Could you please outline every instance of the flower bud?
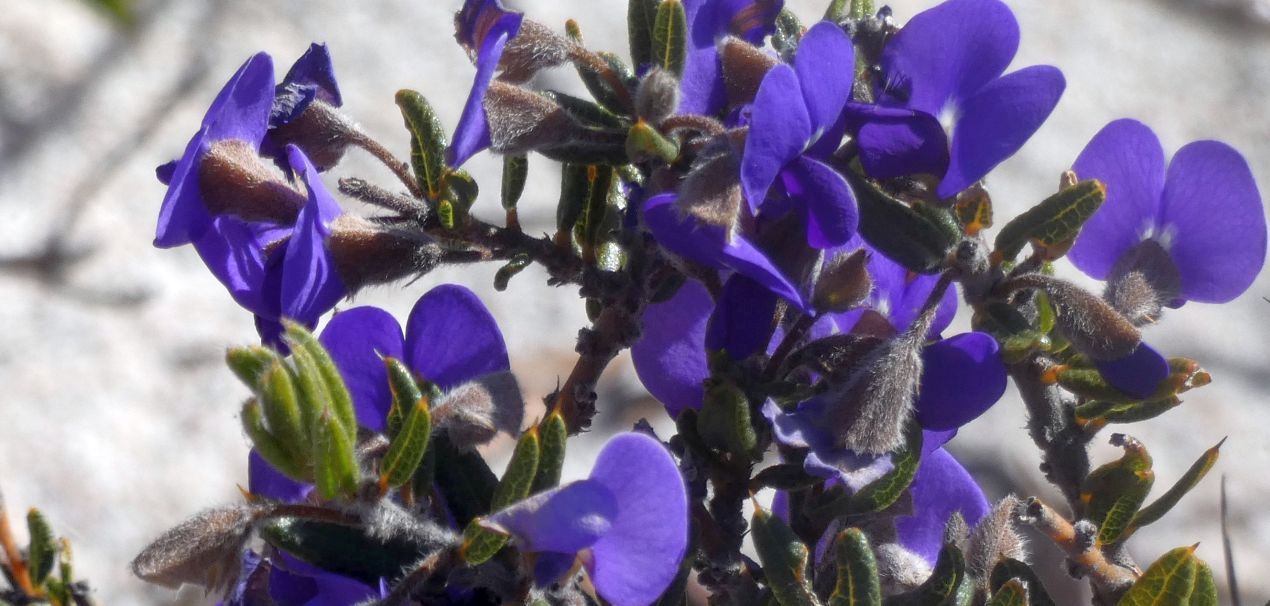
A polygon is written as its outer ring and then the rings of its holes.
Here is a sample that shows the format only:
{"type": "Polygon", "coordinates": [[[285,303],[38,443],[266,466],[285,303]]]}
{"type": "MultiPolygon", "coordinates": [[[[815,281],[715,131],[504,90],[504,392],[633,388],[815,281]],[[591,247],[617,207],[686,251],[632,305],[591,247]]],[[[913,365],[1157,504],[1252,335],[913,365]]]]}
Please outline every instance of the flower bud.
{"type": "Polygon", "coordinates": [[[1001,560],[1007,558],[1026,562],[1026,544],[1024,538],[1014,529],[1014,516],[1024,504],[1012,494],[998,501],[989,514],[981,519],[970,534],[969,545],[965,550],[967,572],[977,580],[982,591],[986,593],[990,590],[988,585],[993,567],[1001,560]]]}
{"type": "Polygon", "coordinates": [[[523,154],[536,149],[564,142],[579,127],[559,105],[546,97],[524,88],[495,80],[491,83],[484,99],[484,106],[489,126],[491,149],[497,152],[511,154],[523,154]]]}
{"type": "Polygon", "coordinates": [[[652,67],[644,76],[639,85],[636,95],[636,112],[638,117],[654,125],[658,124],[664,119],[674,113],[679,101],[678,97],[679,81],[673,74],[659,67],[652,67]]]}
{"type": "Polygon", "coordinates": [[[844,312],[859,306],[868,296],[872,288],[872,281],[867,271],[868,253],[865,249],[859,249],[848,254],[840,254],[831,259],[827,260],[815,285],[812,301],[813,308],[822,312],[844,312]]]}
{"type": "Polygon", "coordinates": [[[241,140],[227,139],[212,143],[199,162],[198,185],[207,210],[213,215],[232,214],[249,221],[263,221],[288,225],[294,223],[301,207],[306,203],[306,196],[287,182],[276,168],[264,160],[250,143],[241,140]]]}
{"type": "Polygon", "coordinates": [[[1056,327],[1072,344],[1079,352],[1096,361],[1110,361],[1124,358],[1136,350],[1141,340],[1137,328],[1108,303],[1070,282],[1041,274],[1028,274],[1012,279],[1007,286],[1008,290],[1035,288],[1043,290],[1050,296],[1056,315],[1056,327]]]}
{"type": "Polygon", "coordinates": [[[328,243],[340,278],[352,293],[365,286],[390,283],[411,275],[422,275],[432,270],[439,264],[443,251],[437,243],[424,235],[402,229],[379,225],[350,214],[344,214],[333,223],[328,243]]]}
{"type": "Polygon", "coordinates": [[[736,229],[743,204],[743,198],[739,176],[739,159],[724,137],[716,137],[698,157],[692,169],[681,184],[676,204],[681,211],[705,224],[722,227],[730,231],[736,229]]]}
{"type": "Polygon", "coordinates": [[[1169,305],[1181,295],[1181,278],[1176,266],[1166,250],[1154,239],[1145,239],[1119,257],[1108,276],[1103,298],[1134,324],[1140,326],[1157,320],[1164,306],[1169,305]]]}
{"type": "MultiPolygon", "coordinates": [[[[290,143],[302,149],[306,155],[319,171],[324,171],[338,164],[348,146],[354,141],[358,132],[354,123],[335,107],[319,99],[313,99],[292,118],[271,128],[268,135],[270,142],[282,150],[290,143]]],[[[274,104],[286,103],[289,97],[280,95],[274,104]]]]}
{"type": "Polygon", "coordinates": [[[499,62],[501,72],[498,79],[512,83],[524,83],[540,70],[560,66],[569,60],[577,45],[566,38],[558,35],[542,24],[523,18],[517,34],[508,41],[499,62]]]}
{"type": "Polygon", "coordinates": [[[240,554],[251,533],[253,523],[259,510],[253,506],[235,505],[205,510],[167,531],[143,550],[131,563],[132,572],[145,581],[174,589],[185,583],[203,586],[210,592],[228,588],[234,584],[240,569],[240,554]]]}
{"type": "Polygon", "coordinates": [[[753,102],[763,78],[769,70],[779,64],[778,60],[746,41],[729,35],[718,43],[720,59],[722,64],[722,74],[728,101],[733,107],[744,105],[753,102]]]}
{"type": "Polygon", "coordinates": [[[906,592],[917,588],[929,577],[932,571],[930,565],[917,554],[896,543],[884,543],[876,547],[875,552],[879,577],[884,595],[892,595],[906,592]]]}
{"type": "Polygon", "coordinates": [[[432,411],[434,427],[447,430],[450,441],[461,450],[469,450],[489,442],[501,431],[513,435],[519,431],[524,412],[524,402],[515,376],[509,370],[488,374],[458,386],[444,394],[432,411]]]}

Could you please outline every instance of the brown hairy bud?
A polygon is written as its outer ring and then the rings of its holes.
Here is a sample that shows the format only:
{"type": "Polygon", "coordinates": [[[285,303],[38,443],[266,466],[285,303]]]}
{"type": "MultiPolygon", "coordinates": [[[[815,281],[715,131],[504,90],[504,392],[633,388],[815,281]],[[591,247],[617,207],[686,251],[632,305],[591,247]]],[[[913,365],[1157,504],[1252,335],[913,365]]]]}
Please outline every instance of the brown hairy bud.
{"type": "Polygon", "coordinates": [[[779,64],[779,60],[740,38],[729,36],[720,41],[718,45],[726,93],[729,103],[734,107],[752,102],[764,77],[769,70],[779,64]]]}
{"type": "Polygon", "coordinates": [[[867,271],[868,253],[865,249],[859,249],[850,253],[838,255],[827,260],[815,285],[812,301],[813,307],[822,312],[844,312],[858,307],[868,296],[872,288],[872,281],[867,271]]]}
{"type": "Polygon", "coordinates": [[[348,146],[353,143],[358,134],[356,126],[338,109],[319,99],[314,99],[300,114],[286,123],[271,128],[267,136],[279,149],[283,149],[289,143],[299,146],[319,171],[324,171],[338,164],[348,146]]]}
{"type": "Polygon", "coordinates": [[[730,144],[717,138],[699,155],[691,170],[682,183],[676,203],[680,210],[705,224],[723,227],[731,233],[736,227],[741,213],[743,198],[739,176],[739,158],[732,150],[730,144]]]}
{"type": "Polygon", "coordinates": [[[636,111],[638,116],[652,124],[657,125],[664,119],[673,114],[678,105],[679,80],[672,73],[659,67],[653,66],[644,76],[639,85],[636,95],[636,111]]]}
{"type": "Polygon", "coordinates": [[[229,588],[234,584],[240,571],[242,550],[251,533],[253,524],[262,510],[257,507],[242,505],[233,505],[205,510],[166,532],[143,550],[131,563],[132,572],[145,581],[175,589],[186,583],[203,586],[210,592],[229,588]]]}
{"type": "Polygon", "coordinates": [[[390,283],[411,275],[423,275],[439,265],[443,250],[436,242],[419,233],[373,223],[363,218],[345,213],[332,223],[329,246],[335,261],[336,271],[351,293],[365,286],[390,283]]]}
{"type": "Polygon", "coordinates": [[[922,584],[930,575],[932,570],[929,564],[918,555],[895,543],[885,543],[875,547],[875,555],[883,595],[893,595],[913,590],[922,584]]]}
{"type": "Polygon", "coordinates": [[[1140,342],[1140,334],[1135,326],[1108,303],[1070,282],[1041,274],[1027,274],[1010,279],[1006,290],[1039,289],[1049,294],[1056,313],[1056,326],[1078,351],[1095,360],[1114,360],[1128,355],[1134,351],[1140,342]]]}
{"type": "Polygon", "coordinates": [[[501,431],[513,435],[519,431],[524,416],[524,401],[514,375],[507,370],[488,374],[458,386],[443,395],[432,412],[434,426],[447,431],[452,443],[460,449],[470,449],[488,443],[501,431]]]}
{"type": "Polygon", "coordinates": [[[960,511],[954,511],[949,517],[946,523],[944,531],[943,540],[945,544],[951,543],[964,552],[969,544],[970,536],[970,529],[963,516],[960,511]]]}
{"type": "Polygon", "coordinates": [[[1014,528],[1014,519],[1024,506],[1022,501],[1011,494],[997,502],[990,513],[979,521],[971,533],[968,546],[965,550],[967,571],[978,580],[980,589],[986,593],[990,590],[988,584],[993,567],[1004,557],[1025,562],[1027,558],[1026,541],[1014,528]]]}
{"type": "Polygon", "coordinates": [[[1139,243],[1119,258],[1108,276],[1103,298],[1131,322],[1138,326],[1154,322],[1159,318],[1164,306],[1180,296],[1181,282],[1180,274],[1167,251],[1156,240],[1148,239],[1139,243]]]}
{"type": "Polygon", "coordinates": [[[524,154],[535,149],[565,142],[579,127],[558,104],[544,96],[523,88],[495,80],[491,83],[484,100],[484,107],[488,121],[492,151],[508,154],[524,154]]]}
{"type": "Polygon", "coordinates": [[[544,25],[528,19],[523,19],[517,34],[508,41],[499,62],[500,71],[499,79],[512,83],[523,83],[539,71],[543,69],[560,66],[569,60],[577,45],[566,38],[557,34],[544,25]]]}
{"type": "Polygon", "coordinates": [[[247,220],[257,220],[285,224],[294,223],[299,210],[306,202],[306,196],[291,185],[274,165],[265,160],[251,144],[245,141],[230,139],[212,143],[207,153],[199,160],[199,189],[208,210],[212,215],[231,214],[247,220]]]}

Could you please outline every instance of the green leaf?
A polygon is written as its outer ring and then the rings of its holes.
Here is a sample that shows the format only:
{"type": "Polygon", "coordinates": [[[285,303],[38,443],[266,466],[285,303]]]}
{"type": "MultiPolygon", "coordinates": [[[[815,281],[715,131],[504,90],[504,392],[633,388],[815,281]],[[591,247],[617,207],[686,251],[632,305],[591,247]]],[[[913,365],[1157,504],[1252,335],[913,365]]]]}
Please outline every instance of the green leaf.
{"type": "Polygon", "coordinates": [[[811,606],[820,604],[806,577],[809,554],[808,549],[786,523],[761,507],[756,505],[751,521],[751,537],[766,575],[767,584],[781,606],[811,606]]]}
{"type": "Polygon", "coordinates": [[[798,490],[810,487],[823,482],[823,478],[810,475],[805,471],[801,463],[782,463],[769,466],[754,475],[750,482],[750,489],[756,492],[764,488],[773,488],[779,490],[798,490]]]}
{"type": "Polygon", "coordinates": [[[1200,562],[1194,555],[1194,547],[1180,547],[1167,552],[1151,565],[1120,600],[1119,606],[1171,606],[1188,604],[1196,583],[1200,562]]]}
{"type": "Polygon", "coordinates": [[[846,20],[850,16],[850,12],[853,7],[852,0],[832,0],[825,12],[823,19],[835,23],[839,23],[846,20]]]}
{"type": "Polygon", "coordinates": [[[386,368],[392,401],[387,420],[388,435],[390,439],[397,436],[406,415],[424,396],[411,370],[401,360],[391,357],[382,358],[386,368]]]}
{"type": "Polygon", "coordinates": [[[58,546],[51,527],[43,515],[38,509],[33,508],[28,511],[27,522],[30,540],[27,555],[28,572],[31,581],[35,587],[41,587],[53,569],[56,559],[58,546]]]}
{"type": "Polygon", "coordinates": [[[771,39],[773,48],[784,57],[792,57],[801,40],[803,30],[803,26],[795,14],[786,7],[779,12],[775,21],[775,30],[772,34],[771,39]]]}
{"type": "Polygon", "coordinates": [[[265,426],[262,409],[256,398],[250,398],[244,404],[240,414],[244,430],[260,455],[273,466],[286,475],[296,480],[309,481],[311,477],[307,470],[308,453],[301,459],[292,454],[265,426]]]}
{"type": "Polygon", "coordinates": [[[576,224],[578,241],[583,248],[584,256],[590,261],[594,261],[595,252],[608,211],[610,192],[614,182],[614,171],[611,166],[591,165],[587,171],[587,197],[576,224]]]}
{"type": "Polygon", "coordinates": [[[420,397],[407,415],[401,429],[393,439],[382,461],[380,482],[381,492],[388,487],[398,487],[403,485],[413,477],[427,450],[432,429],[431,416],[427,399],[420,397]]]}
{"type": "Polygon", "coordinates": [[[262,346],[228,348],[226,354],[226,363],[234,374],[250,389],[254,392],[258,389],[260,377],[278,357],[276,352],[262,346]]]}
{"type": "Polygon", "coordinates": [[[1196,580],[1190,599],[1189,606],[1218,606],[1218,594],[1212,571],[1208,565],[1201,560],[1197,560],[1198,564],[1196,580]]]}
{"type": "Polygon", "coordinates": [[[466,527],[475,517],[489,513],[491,501],[499,480],[478,453],[473,451],[459,451],[443,431],[433,437],[431,450],[436,453],[435,470],[437,484],[455,518],[457,526],[466,527]]]}
{"type": "Polygon", "coordinates": [[[917,273],[928,274],[937,273],[942,267],[948,252],[957,240],[950,238],[946,229],[901,200],[887,192],[876,182],[853,171],[847,171],[846,176],[856,194],[860,217],[859,230],[862,236],[881,252],[906,268],[917,273]]]}
{"type": "Polygon", "coordinates": [[[1100,207],[1105,200],[1106,192],[1105,186],[1099,181],[1090,179],[1062,189],[1036,206],[1019,215],[1003,227],[996,238],[994,255],[1005,261],[1013,260],[1028,241],[1048,260],[1054,260],[1062,256],[1074,241],[1083,225],[1100,207]]]}
{"type": "Polygon", "coordinates": [[[306,415],[320,414],[328,410],[344,432],[346,441],[351,443],[356,440],[357,426],[356,416],[351,397],[335,364],[317,338],[305,326],[284,318],[285,338],[292,351],[292,360],[295,365],[297,382],[302,400],[301,407],[302,420],[311,421],[306,415]]]}
{"type": "Polygon", "coordinates": [[[351,577],[369,585],[377,586],[381,577],[391,582],[401,577],[411,564],[428,555],[432,547],[411,541],[408,536],[400,533],[389,537],[371,537],[361,528],[334,523],[288,517],[268,519],[258,525],[260,537],[271,545],[326,571],[351,577]]]}
{"type": "Polygon", "coordinates": [[[509,284],[510,279],[532,264],[532,257],[526,253],[517,253],[502,267],[497,270],[494,279],[494,286],[497,291],[502,292],[506,290],[509,284]]]}
{"type": "Polygon", "coordinates": [[[596,54],[604,61],[606,69],[603,74],[587,62],[575,62],[575,67],[584,85],[598,103],[612,116],[617,116],[613,112],[624,115],[630,111],[630,92],[634,87],[634,74],[614,53],[601,51],[596,54]],[[623,87],[621,91],[615,90],[615,86],[623,87]]]}
{"type": "Polygon", "coordinates": [[[1024,581],[1028,594],[1028,603],[1032,606],[1056,606],[1054,601],[1048,594],[1036,573],[1026,563],[1010,558],[1002,558],[993,568],[990,575],[990,587],[993,592],[1000,590],[1008,580],[1017,579],[1024,581]]]}
{"type": "Polygon", "coordinates": [[[521,155],[505,155],[503,159],[503,167],[501,187],[501,203],[504,209],[509,210],[516,208],[518,201],[523,193],[527,179],[528,161],[527,156],[521,155]]]}
{"type": "Polygon", "coordinates": [[[630,51],[633,64],[638,66],[652,63],[653,51],[653,31],[658,10],[658,0],[628,0],[628,32],[630,51]]]}
{"type": "Polygon", "coordinates": [[[443,127],[427,100],[423,95],[415,91],[404,89],[396,92],[395,101],[400,109],[407,128],[411,134],[411,165],[420,189],[428,200],[435,202],[439,200],[443,192],[442,181],[446,168],[445,157],[447,138],[443,127]]]}
{"type": "Polygon", "coordinates": [[[654,158],[666,163],[673,163],[680,153],[679,144],[663,135],[642,119],[629,129],[626,144],[626,154],[635,162],[654,158]]]}
{"type": "Polygon", "coordinates": [[[625,120],[602,106],[590,101],[560,92],[552,90],[542,92],[545,97],[553,100],[570,115],[583,124],[597,128],[625,129],[629,124],[629,120],[625,120]]]}
{"type": "Polygon", "coordinates": [[[829,606],[882,606],[882,596],[875,556],[866,536],[858,528],[848,528],[838,534],[834,543],[837,571],[837,579],[835,589],[829,600],[829,606]]]}
{"type": "Polygon", "coordinates": [[[1026,589],[1020,579],[1010,579],[998,589],[987,603],[987,606],[1029,606],[1026,589]]]}
{"type": "Polygon", "coordinates": [[[284,449],[298,460],[303,459],[308,450],[310,439],[309,427],[304,425],[300,409],[299,400],[291,372],[280,360],[275,358],[269,367],[260,378],[258,397],[263,414],[270,430],[284,449]]]}
{"type": "Polygon", "coordinates": [[[558,486],[565,458],[566,444],[568,435],[566,422],[560,413],[553,411],[546,416],[538,425],[541,442],[541,449],[538,468],[529,494],[534,494],[558,486]]]}
{"type": "MultiPolygon", "coordinates": [[[[537,427],[533,427],[521,435],[502,478],[494,492],[491,503],[491,511],[498,511],[528,496],[537,472],[541,451],[541,442],[537,427]]],[[[472,565],[478,565],[492,558],[508,541],[508,537],[480,527],[476,521],[471,521],[464,530],[463,560],[472,565]]]]}
{"type": "Polygon", "coordinates": [[[906,593],[888,597],[885,603],[889,606],[938,606],[957,601],[959,588],[965,575],[965,566],[964,557],[960,550],[952,543],[945,543],[941,549],[935,566],[927,580],[920,586],[906,593]]]}
{"type": "Polygon", "coordinates": [[[873,3],[872,0],[853,0],[851,10],[851,17],[854,19],[863,19],[874,15],[873,3]]]}
{"type": "Polygon", "coordinates": [[[741,459],[748,459],[751,452],[757,445],[757,435],[752,423],[750,403],[744,391],[727,379],[711,379],[707,387],[703,406],[698,415],[697,424],[698,430],[704,442],[713,449],[729,453],[741,459]]]}
{"type": "Polygon", "coordinates": [[[323,499],[350,498],[357,493],[359,473],[353,450],[353,445],[342,425],[328,410],[318,420],[315,433],[313,462],[314,466],[314,478],[318,493],[323,499]]]}
{"type": "Polygon", "coordinates": [[[688,35],[685,9],[680,0],[663,0],[656,13],[652,38],[653,63],[678,76],[682,76],[685,61],[688,35]]]}
{"type": "Polygon", "coordinates": [[[1191,466],[1176,483],[1157,499],[1137,512],[1130,523],[1130,528],[1126,536],[1139,528],[1159,520],[1179,502],[1183,496],[1191,490],[1203,479],[1219,458],[1221,447],[1224,443],[1225,437],[1221,442],[1210,448],[1198,459],[1191,466]]]}
{"type": "Polygon", "coordinates": [[[1090,473],[1081,488],[1080,498],[1085,505],[1084,517],[1099,526],[1098,541],[1103,544],[1114,543],[1122,537],[1150,490],[1154,480],[1151,457],[1142,444],[1135,439],[1117,434],[1112,437],[1112,444],[1120,446],[1126,451],[1120,459],[1102,466],[1090,473]]]}
{"type": "Polygon", "coordinates": [[[967,235],[974,236],[993,225],[993,209],[990,196],[980,185],[974,185],[957,196],[952,209],[958,223],[967,235]]]}
{"type": "Polygon", "coordinates": [[[892,454],[893,469],[875,481],[865,486],[850,498],[850,513],[868,513],[881,511],[895,503],[912,482],[919,466],[923,439],[920,426],[914,422],[910,422],[906,430],[906,442],[902,450],[892,454]]]}

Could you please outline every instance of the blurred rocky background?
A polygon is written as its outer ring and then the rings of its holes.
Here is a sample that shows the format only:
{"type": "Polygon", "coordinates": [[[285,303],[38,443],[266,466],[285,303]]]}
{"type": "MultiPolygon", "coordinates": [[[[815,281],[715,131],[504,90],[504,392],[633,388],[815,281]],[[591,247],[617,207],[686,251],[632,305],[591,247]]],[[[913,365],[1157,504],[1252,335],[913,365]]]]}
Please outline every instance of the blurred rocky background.
{"type": "MultiPolygon", "coordinates": [[[[451,16],[461,0],[133,0],[3,0],[0,4],[0,486],[14,514],[37,504],[74,544],[78,566],[104,604],[201,602],[200,593],[154,590],[130,576],[126,564],[150,538],[200,508],[238,498],[235,483],[245,483],[245,441],[235,414],[245,393],[221,363],[225,346],[255,339],[250,316],[238,309],[189,248],[164,252],[149,246],[163,189],[153,177],[154,166],[180,154],[215,92],[244,59],[260,49],[272,53],[281,71],[313,41],[326,41],[332,51],[348,111],[371,133],[404,156],[409,142],[392,97],[402,87],[427,94],[448,126],[456,123],[474,71],[452,38],[451,16]],[[112,18],[111,5],[131,7],[129,22],[112,18]]],[[[1244,152],[1264,192],[1270,192],[1270,6],[1268,0],[1014,0],[1024,39],[1014,67],[1049,62],[1067,74],[1068,91],[1051,119],[1021,152],[989,176],[999,218],[1011,216],[1052,192],[1062,171],[1103,123],[1126,115],[1147,121],[1170,153],[1195,138],[1220,138],[1244,152]]],[[[1214,384],[1189,394],[1183,407],[1161,418],[1127,428],[1155,455],[1158,491],[1169,485],[1206,448],[1229,435],[1219,467],[1169,517],[1135,536],[1132,546],[1143,565],[1170,547],[1195,543],[1224,582],[1218,514],[1220,474],[1228,477],[1235,560],[1246,601],[1261,604],[1270,592],[1270,495],[1270,371],[1270,271],[1240,300],[1221,307],[1190,304],[1147,333],[1167,354],[1198,358],[1214,375],[1214,384]]],[[[403,315],[419,294],[438,282],[457,281],[478,290],[501,323],[528,401],[547,395],[572,365],[574,336],[585,320],[574,289],[545,287],[542,272],[526,271],[504,293],[493,292],[493,266],[438,271],[409,286],[363,293],[353,304],[377,304],[403,315]]],[[[990,493],[1051,494],[1037,473],[1038,455],[1025,435],[1023,410],[1011,390],[1006,399],[964,431],[953,447],[990,493]]],[[[646,416],[665,427],[667,415],[642,390],[625,356],[605,375],[596,430],[571,447],[573,478],[590,468],[585,456],[608,434],[646,416]]],[[[507,2],[557,29],[574,17],[591,46],[625,55],[625,0],[507,2]]],[[[521,215],[528,231],[551,229],[559,180],[554,165],[535,157],[521,215]]],[[[356,150],[327,178],[357,176],[392,183],[384,169],[356,150]]],[[[489,192],[497,191],[498,161],[480,156],[468,165],[489,192]]],[[[804,23],[817,20],[828,0],[789,0],[804,23]]],[[[579,90],[571,69],[541,75],[543,86],[579,90]]],[[[901,21],[934,1],[899,0],[891,4],[901,21]]],[[[482,199],[475,211],[495,219],[500,213],[494,199],[482,199]]],[[[1032,551],[1050,557],[1053,548],[1037,541],[1032,551]]],[[[1117,456],[1104,444],[1100,462],[1117,456]]]]}

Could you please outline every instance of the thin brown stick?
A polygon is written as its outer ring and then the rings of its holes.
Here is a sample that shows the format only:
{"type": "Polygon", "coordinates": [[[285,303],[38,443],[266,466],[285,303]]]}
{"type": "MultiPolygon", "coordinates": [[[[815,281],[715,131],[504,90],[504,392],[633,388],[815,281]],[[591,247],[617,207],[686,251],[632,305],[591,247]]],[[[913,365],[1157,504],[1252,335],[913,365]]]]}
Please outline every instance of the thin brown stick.
{"type": "Polygon", "coordinates": [[[350,138],[350,142],[368,152],[393,172],[415,198],[423,199],[423,193],[411,172],[410,165],[399,159],[389,150],[380,143],[359,130],[355,130],[350,138]]]}

